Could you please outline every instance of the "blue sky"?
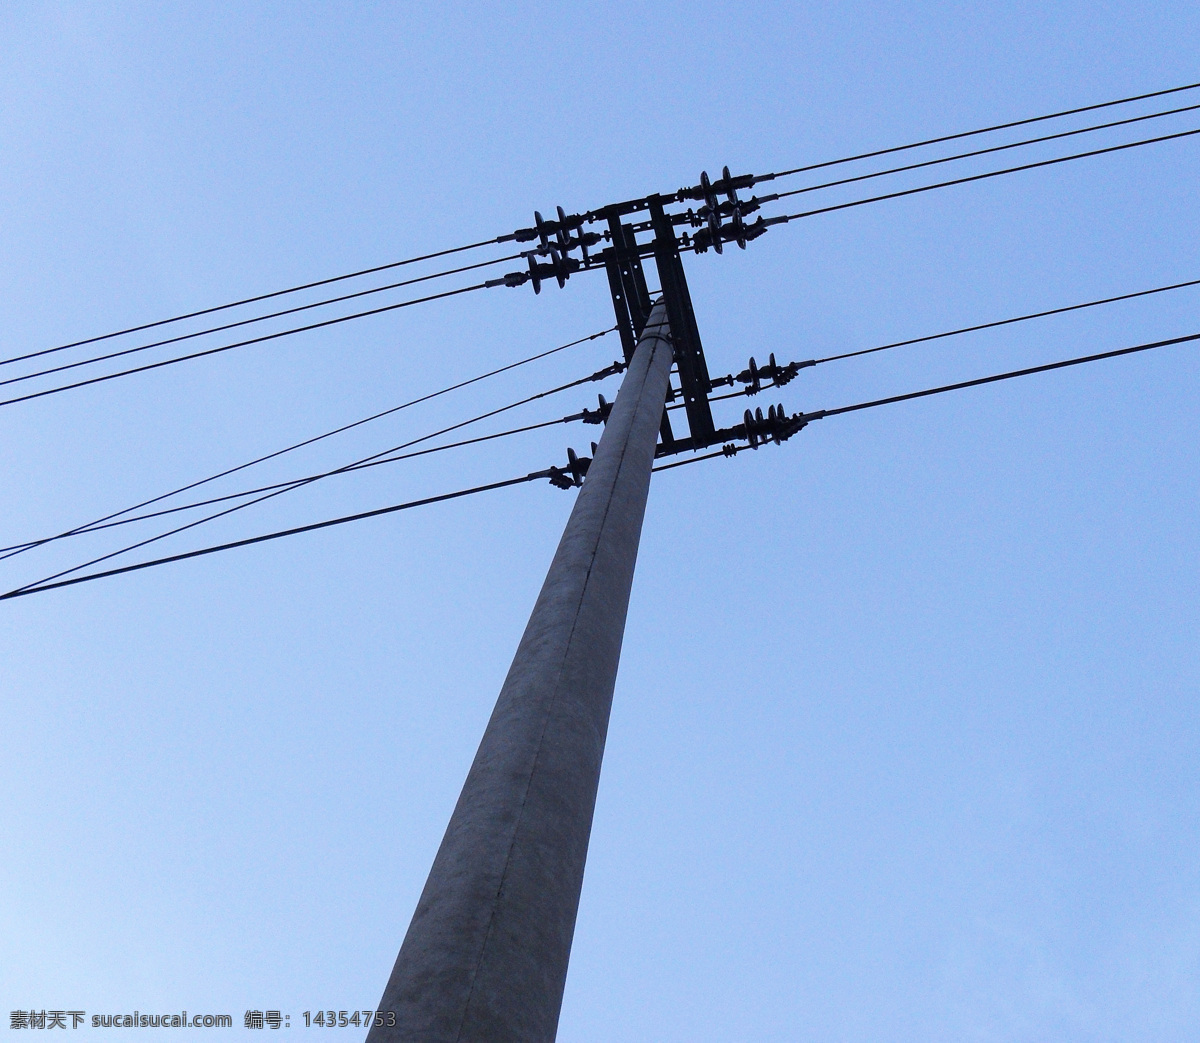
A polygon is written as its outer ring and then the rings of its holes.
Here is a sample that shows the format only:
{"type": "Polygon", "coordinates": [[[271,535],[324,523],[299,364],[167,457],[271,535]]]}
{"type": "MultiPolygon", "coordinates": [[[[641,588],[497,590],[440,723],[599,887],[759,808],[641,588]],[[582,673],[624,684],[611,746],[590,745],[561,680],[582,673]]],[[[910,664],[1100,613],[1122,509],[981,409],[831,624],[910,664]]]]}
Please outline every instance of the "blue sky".
{"type": "MultiPolygon", "coordinates": [[[[1179,1040],[1200,1020],[1199,610],[1200,360],[1188,346],[815,423],[785,446],[658,475],[651,490],[559,1036],[560,1040],[1179,1040]]],[[[507,232],[562,204],[569,212],[695,182],[701,169],[762,172],[1198,80],[1194,4],[605,5],[26,4],[4,7],[0,72],[0,344],[5,357],[240,297],[507,232]]],[[[1,762],[0,1004],[15,1008],[212,1011],[366,1009],[376,1002],[570,506],[571,495],[537,484],[2,604],[0,682],[8,752],[1,762]]],[[[799,360],[1200,276],[1195,195],[1200,158],[1195,138],[792,223],[739,250],[685,259],[711,371],[736,372],[751,354],[799,360]]],[[[3,544],[62,529],[427,391],[611,325],[604,278],[582,275],[562,289],[493,289],[0,410],[3,544]]],[[[1199,330],[1194,290],[804,371],[771,401],[816,409],[1199,330]]],[[[176,551],[540,469],[587,445],[588,430],[569,426],[322,485],[162,545],[176,551]]],[[[335,465],[607,365],[618,346],[603,339],[280,462],[264,482],[335,465]]],[[[5,588],[80,560],[68,547],[3,563],[5,588]]],[[[527,422],[570,414],[595,400],[589,388],[518,413],[527,422]]]]}

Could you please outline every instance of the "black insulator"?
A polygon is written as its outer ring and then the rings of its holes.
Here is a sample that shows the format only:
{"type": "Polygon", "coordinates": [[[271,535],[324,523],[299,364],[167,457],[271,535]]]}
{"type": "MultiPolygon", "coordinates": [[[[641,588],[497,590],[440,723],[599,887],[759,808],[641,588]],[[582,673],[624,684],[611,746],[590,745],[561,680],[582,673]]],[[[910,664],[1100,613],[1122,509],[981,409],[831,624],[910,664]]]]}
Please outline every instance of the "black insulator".
{"type": "Polygon", "coordinates": [[[571,475],[572,485],[581,486],[586,475],[592,458],[578,456],[573,449],[568,448],[568,464],[566,471],[571,475]]]}
{"type": "Polygon", "coordinates": [[[723,186],[730,203],[734,208],[736,213],[739,202],[736,192],[736,188],[728,166],[723,166],[723,186]]]}
{"type": "Polygon", "coordinates": [[[582,414],[583,423],[594,424],[606,423],[612,409],[612,404],[608,403],[603,395],[598,395],[598,407],[595,411],[585,409],[582,414]]]}
{"type": "Polygon", "coordinates": [[[747,241],[745,233],[745,227],[740,210],[735,209],[732,219],[732,225],[733,239],[741,249],[745,250],[747,241]]]}
{"type": "Polygon", "coordinates": [[[746,436],[751,448],[757,448],[758,440],[757,428],[753,414],[748,408],[744,414],[744,423],[746,431],[746,436]]]}
{"type": "Polygon", "coordinates": [[[544,220],[539,211],[535,211],[535,227],[543,250],[549,245],[547,228],[544,220]]]}
{"type": "Polygon", "coordinates": [[[721,227],[720,204],[706,171],[701,172],[701,188],[706,205],[700,211],[700,215],[706,219],[708,231],[710,235],[710,244],[718,254],[723,253],[723,247],[721,227]]]}

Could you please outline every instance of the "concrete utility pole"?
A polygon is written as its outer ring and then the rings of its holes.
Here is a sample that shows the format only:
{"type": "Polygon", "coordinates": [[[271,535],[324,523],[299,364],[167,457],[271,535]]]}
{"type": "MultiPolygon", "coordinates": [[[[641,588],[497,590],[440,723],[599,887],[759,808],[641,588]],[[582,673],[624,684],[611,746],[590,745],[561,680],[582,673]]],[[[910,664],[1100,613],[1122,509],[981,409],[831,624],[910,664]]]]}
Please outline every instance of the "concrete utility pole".
{"type": "Polygon", "coordinates": [[[670,379],[672,352],[665,309],[659,302],[651,312],[441,844],[378,1009],[395,1014],[395,1025],[372,1028],[367,1043],[548,1043],[555,1038],[583,876],[612,699],[656,443],[670,379]]]}

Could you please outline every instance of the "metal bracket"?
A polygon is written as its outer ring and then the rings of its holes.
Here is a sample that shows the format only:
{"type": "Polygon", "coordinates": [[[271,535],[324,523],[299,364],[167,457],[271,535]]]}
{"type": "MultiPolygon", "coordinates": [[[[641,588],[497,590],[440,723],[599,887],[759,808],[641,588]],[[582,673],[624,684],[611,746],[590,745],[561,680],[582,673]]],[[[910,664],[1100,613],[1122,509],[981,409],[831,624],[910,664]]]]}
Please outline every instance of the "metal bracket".
{"type": "Polygon", "coordinates": [[[713,444],[715,431],[708,396],[712,388],[672,221],[665,212],[663,197],[650,197],[649,208],[655,237],[653,245],[655,259],[674,345],[674,354],[680,377],[692,448],[699,448],[713,444]]]}

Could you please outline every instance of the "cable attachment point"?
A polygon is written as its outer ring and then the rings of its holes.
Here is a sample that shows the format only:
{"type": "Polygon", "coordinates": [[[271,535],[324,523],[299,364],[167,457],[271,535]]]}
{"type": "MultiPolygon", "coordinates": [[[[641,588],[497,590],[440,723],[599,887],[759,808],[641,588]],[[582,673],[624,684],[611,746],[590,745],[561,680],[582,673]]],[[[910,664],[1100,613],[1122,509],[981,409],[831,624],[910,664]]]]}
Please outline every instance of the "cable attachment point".
{"type": "Polygon", "coordinates": [[[753,357],[749,358],[748,368],[737,375],[735,380],[747,385],[745,393],[752,396],[762,390],[764,381],[768,382],[769,386],[781,387],[793,380],[801,369],[815,365],[815,360],[800,362],[792,362],[782,366],[776,362],[775,356],[772,352],[767,365],[759,367],[753,357]]]}
{"type": "Polygon", "coordinates": [[[803,412],[789,417],[781,403],[777,406],[770,406],[766,417],[760,407],[752,413],[748,408],[744,414],[744,422],[745,434],[750,448],[757,449],[760,444],[765,444],[770,441],[778,445],[808,425],[809,419],[803,412]]]}
{"type": "Polygon", "coordinates": [[[752,224],[745,223],[740,214],[735,212],[729,224],[721,226],[715,235],[711,228],[700,228],[692,238],[691,244],[696,253],[704,253],[711,247],[722,253],[721,242],[734,241],[743,249],[747,243],[757,238],[766,232],[772,222],[765,221],[761,216],[752,224]]]}
{"type": "MultiPolygon", "coordinates": [[[[700,186],[705,205],[700,208],[696,215],[706,225],[693,237],[698,240],[707,231],[706,237],[718,254],[723,252],[722,237],[721,208],[717,195],[712,186],[706,171],[701,171],[700,186]]],[[[728,166],[724,172],[728,181],[728,166]]]]}
{"type": "MultiPolygon", "coordinates": [[[[558,217],[556,235],[557,246],[562,255],[567,256],[576,248],[580,249],[583,266],[590,264],[591,259],[588,253],[588,247],[599,244],[603,239],[599,233],[582,231],[582,217],[577,216],[570,218],[564,212],[560,205],[557,209],[558,217]],[[570,229],[576,229],[578,234],[573,237],[570,233],[570,229]]],[[[534,213],[542,227],[546,227],[539,214],[534,213]]],[[[543,237],[543,251],[548,249],[543,237]]]]}
{"type": "Polygon", "coordinates": [[[602,395],[598,395],[598,407],[594,410],[584,409],[581,415],[582,421],[587,424],[599,424],[606,423],[613,407],[602,395]]]}
{"type": "Polygon", "coordinates": [[[559,252],[557,245],[551,245],[548,249],[551,258],[550,262],[538,263],[535,259],[536,250],[527,254],[528,270],[508,273],[502,277],[485,282],[485,287],[489,288],[497,286],[518,287],[528,282],[532,283],[535,294],[540,294],[541,285],[543,280],[554,278],[562,288],[570,275],[582,268],[582,262],[577,259],[566,256],[559,252]]]}
{"type": "Polygon", "coordinates": [[[568,231],[580,229],[585,219],[583,215],[566,215],[562,208],[558,207],[558,220],[546,221],[539,212],[535,211],[535,227],[518,229],[512,234],[512,239],[518,242],[539,241],[542,248],[548,247],[551,236],[558,236],[560,231],[568,231]]]}
{"type": "Polygon", "coordinates": [[[586,475],[592,459],[588,457],[578,457],[573,449],[567,448],[568,462],[566,468],[550,467],[548,477],[551,484],[560,489],[568,490],[573,487],[581,486],[586,475]]]}
{"type": "MultiPolygon", "coordinates": [[[[516,273],[505,277],[504,285],[521,285],[528,280],[532,282],[536,293],[540,293],[540,282],[553,276],[561,288],[572,273],[593,263],[587,248],[601,243],[602,237],[597,233],[583,231],[584,215],[567,215],[560,205],[557,209],[557,219],[548,221],[536,210],[534,214],[535,223],[533,228],[518,229],[511,237],[519,242],[537,241],[538,246],[525,254],[529,261],[529,269],[519,281],[516,273]],[[536,264],[535,256],[549,258],[546,264],[536,264]],[[581,257],[572,257],[571,253],[578,248],[581,257]]],[[[487,285],[501,285],[497,280],[487,285]]]]}
{"type": "Polygon", "coordinates": [[[706,172],[702,172],[699,185],[691,189],[681,189],[677,194],[677,200],[698,199],[705,203],[696,212],[688,211],[686,217],[690,224],[698,229],[687,244],[701,254],[711,248],[722,254],[724,242],[734,242],[743,250],[747,243],[765,232],[766,228],[761,219],[752,225],[746,223],[746,217],[760,208],[761,202],[756,196],[743,202],[737,195],[738,188],[750,188],[756,180],[752,175],[732,176],[727,165],[722,172],[722,177],[715,182],[711,182],[706,172]]]}
{"type": "Polygon", "coordinates": [[[708,202],[710,196],[715,196],[753,187],[758,179],[751,174],[731,176],[727,165],[723,170],[723,177],[714,183],[710,183],[706,173],[701,173],[701,184],[688,188],[681,188],[676,194],[676,200],[681,203],[690,200],[703,200],[708,202]]]}
{"type": "Polygon", "coordinates": [[[611,365],[602,369],[597,371],[587,379],[590,381],[598,381],[622,373],[628,367],[628,363],[621,361],[614,361],[611,365]]]}

